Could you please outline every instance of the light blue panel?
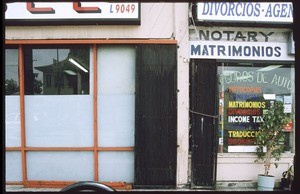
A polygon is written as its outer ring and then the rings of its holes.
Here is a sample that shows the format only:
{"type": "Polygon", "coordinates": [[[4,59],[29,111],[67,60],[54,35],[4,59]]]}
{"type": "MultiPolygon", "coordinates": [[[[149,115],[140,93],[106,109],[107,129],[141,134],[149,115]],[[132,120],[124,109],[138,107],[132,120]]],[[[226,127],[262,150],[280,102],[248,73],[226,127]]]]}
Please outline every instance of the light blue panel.
{"type": "Polygon", "coordinates": [[[124,147],[129,146],[134,146],[135,106],[135,50],[134,46],[125,46],[107,45],[107,46],[98,46],[98,122],[98,145],[111,147],[118,146],[124,147]]]}
{"type": "Polygon", "coordinates": [[[25,105],[26,107],[25,111],[26,119],[26,140],[27,146],[48,147],[78,147],[93,146],[93,97],[89,95],[40,95],[38,96],[25,96],[25,105]]]}
{"type": "Polygon", "coordinates": [[[98,123],[98,131],[99,129],[98,138],[99,146],[122,147],[130,146],[134,146],[134,130],[135,122],[134,117],[135,111],[134,107],[135,99],[135,95],[101,95],[98,100],[98,106],[100,113],[98,123]]]}
{"type": "Polygon", "coordinates": [[[98,94],[134,94],[135,90],[135,48],[132,46],[120,46],[111,45],[107,46],[102,46],[98,47],[98,94]]]}
{"type": "Polygon", "coordinates": [[[65,181],[92,181],[94,177],[93,166],[94,168],[94,163],[93,152],[81,151],[62,151],[56,152],[52,151],[44,152],[37,151],[39,152],[27,152],[27,168],[28,180],[42,180],[65,181]]]}
{"type": "Polygon", "coordinates": [[[5,96],[5,143],[6,147],[20,147],[21,145],[21,137],[20,118],[20,97],[18,96],[5,96]]]}
{"type": "Polygon", "coordinates": [[[5,176],[6,180],[4,181],[22,181],[22,167],[21,152],[17,151],[6,151],[5,164],[5,176]]]}
{"type": "Polygon", "coordinates": [[[128,151],[114,151],[112,152],[99,152],[99,180],[104,182],[111,181],[119,181],[129,183],[133,183],[134,181],[134,152],[128,151]]]}

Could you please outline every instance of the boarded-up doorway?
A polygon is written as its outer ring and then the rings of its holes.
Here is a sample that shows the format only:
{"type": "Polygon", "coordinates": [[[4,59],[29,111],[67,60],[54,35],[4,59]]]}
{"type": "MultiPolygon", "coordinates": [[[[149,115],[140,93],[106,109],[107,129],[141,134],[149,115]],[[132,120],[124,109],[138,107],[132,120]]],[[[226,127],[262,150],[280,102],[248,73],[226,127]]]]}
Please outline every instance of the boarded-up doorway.
{"type": "Polygon", "coordinates": [[[202,60],[198,59],[191,62],[190,75],[190,122],[191,126],[190,130],[191,136],[190,142],[191,150],[191,174],[191,188],[201,188],[214,189],[216,181],[217,146],[218,115],[218,103],[217,66],[215,60],[202,60]]]}
{"type": "Polygon", "coordinates": [[[135,144],[135,177],[134,188],[149,188],[176,187],[176,167],[177,145],[177,68],[177,45],[138,45],[137,50],[136,77],[136,109],[135,144]]]}

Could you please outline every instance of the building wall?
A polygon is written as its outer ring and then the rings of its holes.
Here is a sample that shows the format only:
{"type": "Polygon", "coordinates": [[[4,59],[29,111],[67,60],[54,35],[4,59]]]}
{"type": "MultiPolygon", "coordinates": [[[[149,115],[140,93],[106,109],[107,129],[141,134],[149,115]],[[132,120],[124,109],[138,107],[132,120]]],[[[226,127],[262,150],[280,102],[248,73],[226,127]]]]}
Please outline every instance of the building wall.
{"type": "MultiPolygon", "coordinates": [[[[225,182],[232,181],[257,181],[257,174],[264,174],[264,167],[262,163],[253,163],[257,159],[255,154],[247,153],[218,153],[217,176],[217,181],[227,181],[225,182]]],[[[293,154],[283,153],[282,157],[280,161],[275,161],[279,164],[277,169],[273,163],[269,174],[275,176],[275,180],[279,182],[282,176],[282,172],[287,170],[293,163],[293,154]]]]}
{"type": "Polygon", "coordinates": [[[8,39],[70,39],[175,39],[178,43],[178,62],[177,66],[178,72],[177,79],[178,83],[178,117],[177,140],[178,140],[177,161],[177,185],[182,186],[188,184],[188,148],[189,114],[188,110],[189,102],[189,70],[188,49],[189,44],[188,40],[189,36],[188,23],[188,3],[141,3],[141,17],[141,25],[107,25],[67,26],[6,26],[5,31],[5,38],[8,39]]]}
{"type": "Polygon", "coordinates": [[[178,50],[177,63],[178,67],[177,68],[178,76],[177,74],[178,98],[177,100],[178,104],[178,119],[177,123],[178,125],[177,129],[178,133],[177,138],[177,183],[178,187],[182,187],[188,183],[188,161],[189,139],[189,110],[188,112],[189,104],[189,61],[188,57],[189,47],[188,18],[188,3],[175,3],[175,13],[174,17],[175,23],[175,36],[179,46],[178,50]]]}
{"type": "MultiPolygon", "coordinates": [[[[176,39],[178,43],[178,54],[177,58],[178,62],[177,66],[178,72],[177,78],[178,84],[178,107],[177,150],[177,186],[181,187],[189,183],[189,158],[188,154],[189,136],[189,42],[189,8],[188,3],[141,3],[141,25],[101,25],[97,26],[93,25],[85,26],[40,26],[36,27],[32,26],[6,26],[5,31],[5,39],[176,39]]],[[[240,154],[232,153],[218,153],[217,177],[217,181],[256,181],[258,173],[263,171],[262,165],[254,163],[255,157],[253,154],[244,153],[240,154]]],[[[285,170],[292,164],[293,154],[284,154],[277,169],[273,168],[270,173],[275,175],[277,180],[281,178],[281,173],[285,170]]]]}
{"type": "MultiPolygon", "coordinates": [[[[263,163],[253,163],[257,159],[254,154],[244,153],[219,153],[217,160],[217,186],[226,187],[233,184],[239,187],[239,182],[243,183],[249,187],[254,186],[257,179],[258,174],[262,174],[264,172],[263,163]]],[[[294,154],[292,153],[283,153],[281,160],[276,162],[279,164],[277,168],[272,164],[270,172],[271,175],[275,176],[275,182],[278,187],[281,180],[282,172],[287,170],[293,164],[293,160],[294,154]]],[[[191,181],[191,155],[189,155],[189,159],[188,180],[189,184],[191,181]]]]}

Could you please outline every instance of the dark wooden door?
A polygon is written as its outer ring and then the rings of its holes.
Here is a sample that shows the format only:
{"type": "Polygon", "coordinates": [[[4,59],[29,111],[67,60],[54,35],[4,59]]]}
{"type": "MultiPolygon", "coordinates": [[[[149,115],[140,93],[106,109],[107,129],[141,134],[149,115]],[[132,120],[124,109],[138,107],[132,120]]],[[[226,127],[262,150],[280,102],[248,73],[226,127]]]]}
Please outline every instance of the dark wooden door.
{"type": "Polygon", "coordinates": [[[177,49],[177,45],[138,45],[137,50],[136,77],[136,89],[135,146],[135,175],[134,188],[149,188],[176,187],[176,167],[177,145],[177,78],[177,56],[176,58],[177,49]]]}
{"type": "Polygon", "coordinates": [[[210,189],[215,187],[216,179],[217,148],[218,112],[218,103],[217,66],[215,60],[193,60],[190,72],[190,104],[191,144],[190,142],[192,156],[191,165],[192,177],[191,184],[192,188],[206,188],[210,189]]]}

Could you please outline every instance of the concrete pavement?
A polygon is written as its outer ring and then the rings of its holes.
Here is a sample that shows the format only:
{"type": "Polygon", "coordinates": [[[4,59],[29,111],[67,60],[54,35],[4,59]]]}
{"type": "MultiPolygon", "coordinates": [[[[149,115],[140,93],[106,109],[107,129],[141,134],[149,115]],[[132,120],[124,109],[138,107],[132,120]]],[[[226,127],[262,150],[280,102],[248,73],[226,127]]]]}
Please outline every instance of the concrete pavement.
{"type": "MultiPolygon", "coordinates": [[[[141,189],[121,190],[116,190],[119,192],[149,192],[147,191],[154,192],[168,192],[172,191],[177,192],[216,192],[220,191],[231,192],[240,192],[253,191],[257,191],[257,188],[255,187],[239,187],[233,186],[223,187],[217,186],[215,190],[192,189],[187,188],[167,189],[141,189]]],[[[62,189],[60,188],[25,188],[21,185],[6,185],[6,192],[58,192],[62,189]]],[[[274,189],[274,191],[281,191],[278,189],[274,189]]]]}

